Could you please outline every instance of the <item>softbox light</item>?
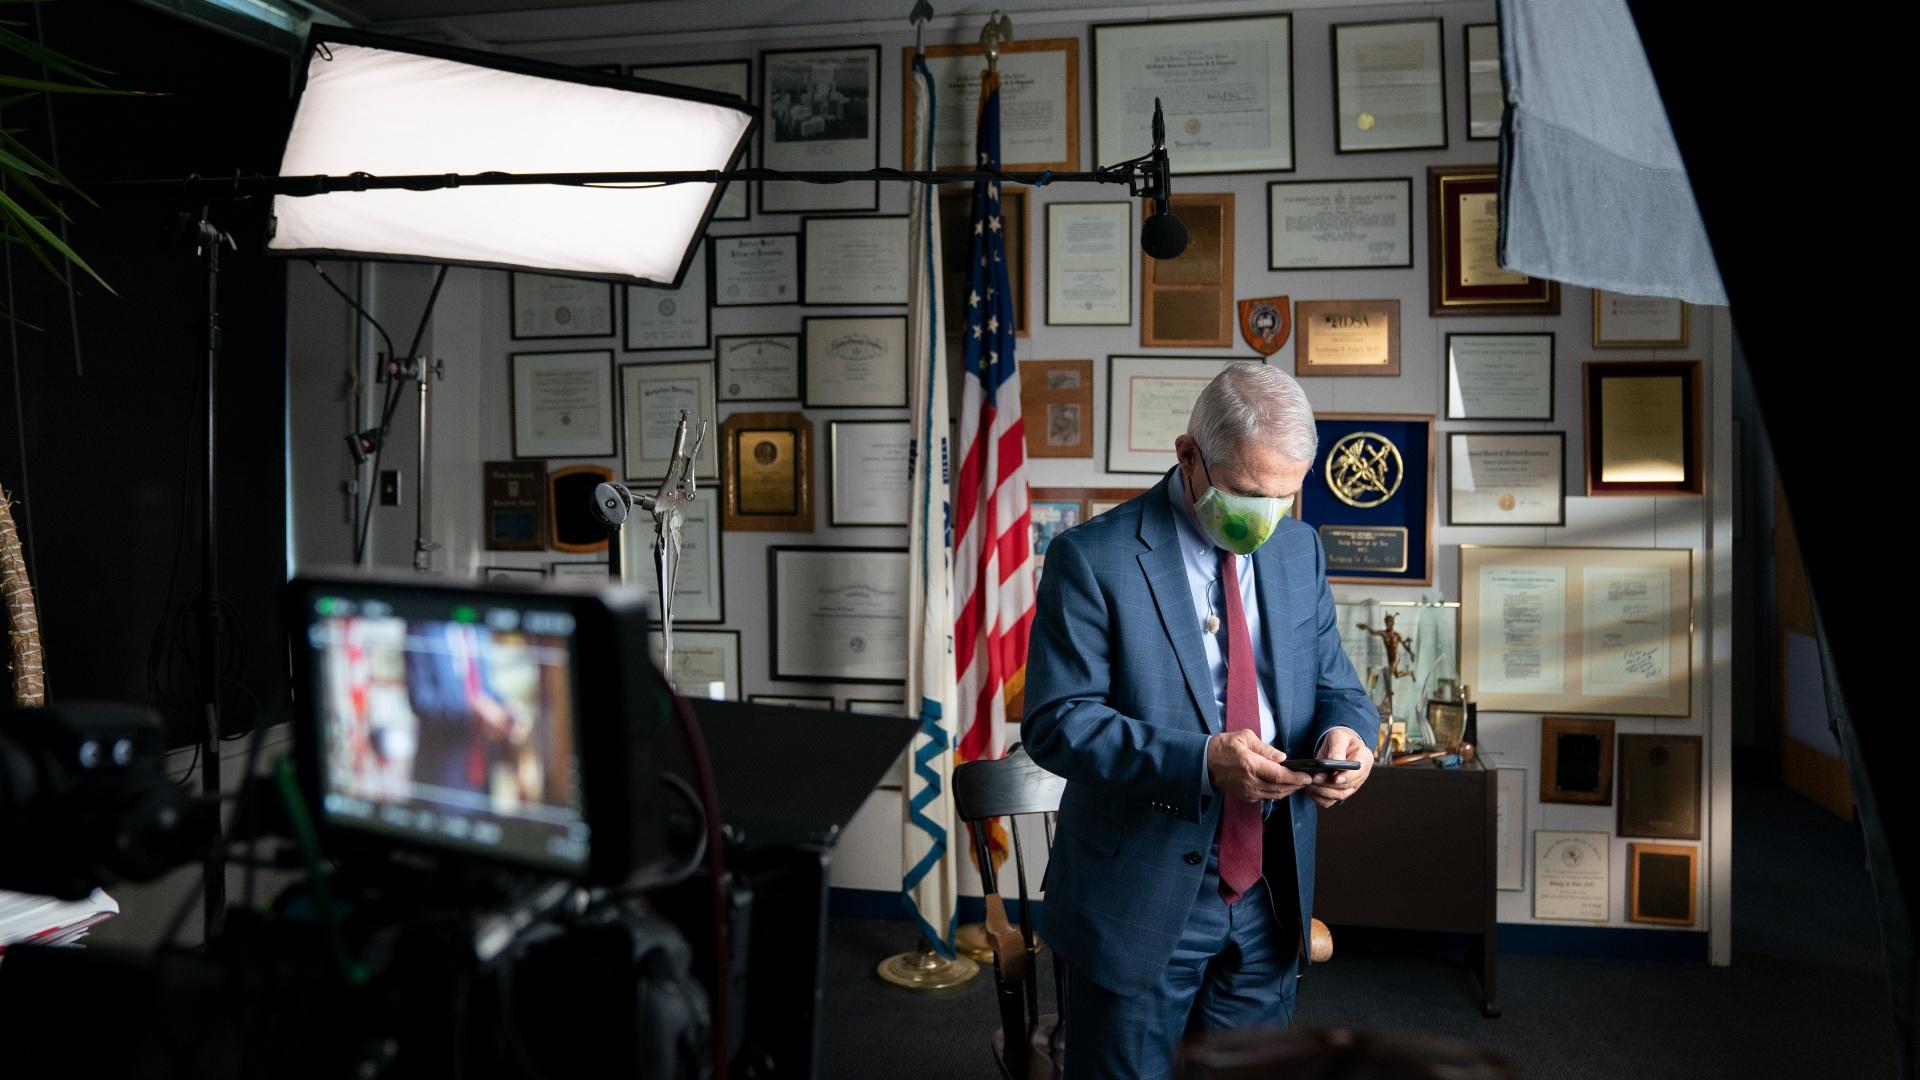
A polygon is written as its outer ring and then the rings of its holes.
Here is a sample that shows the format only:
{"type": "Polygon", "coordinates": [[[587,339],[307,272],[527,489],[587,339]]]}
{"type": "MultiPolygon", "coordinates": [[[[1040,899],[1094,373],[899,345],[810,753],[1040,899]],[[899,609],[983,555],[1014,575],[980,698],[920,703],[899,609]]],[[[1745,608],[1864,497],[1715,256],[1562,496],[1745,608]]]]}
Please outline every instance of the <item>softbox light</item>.
{"type": "MultiPolygon", "coordinates": [[[[741,159],[758,114],[739,98],[608,74],[325,27],[311,37],[280,176],[534,174],[728,169],[741,159]]],[[[526,270],[658,285],[678,285],[725,185],[702,183],[621,186],[538,183],[419,190],[350,190],[276,197],[269,251],[297,256],[412,261],[526,270]]]]}

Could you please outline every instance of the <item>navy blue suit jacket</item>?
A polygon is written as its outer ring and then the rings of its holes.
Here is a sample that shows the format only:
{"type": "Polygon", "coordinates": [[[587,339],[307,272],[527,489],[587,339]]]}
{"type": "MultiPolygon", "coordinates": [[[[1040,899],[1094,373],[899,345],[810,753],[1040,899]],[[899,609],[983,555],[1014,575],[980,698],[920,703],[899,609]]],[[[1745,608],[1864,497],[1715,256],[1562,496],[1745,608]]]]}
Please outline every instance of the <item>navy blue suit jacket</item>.
{"type": "MultiPolygon", "coordinates": [[[[1120,994],[1137,994],[1151,986],[1175,948],[1198,892],[1225,796],[1213,790],[1205,764],[1206,740],[1222,727],[1169,501],[1173,473],[1145,494],[1049,541],[1030,640],[1022,733],[1027,752],[1043,767],[1068,779],[1045,885],[1047,940],[1084,976],[1120,994]]],[[[1290,757],[1310,757],[1330,727],[1348,726],[1365,736],[1378,730],[1379,718],[1341,645],[1323,549],[1313,528],[1286,518],[1254,556],[1262,638],[1272,672],[1266,688],[1275,713],[1275,744],[1290,757]]],[[[1296,864],[1293,882],[1271,858],[1264,867],[1276,906],[1297,895],[1299,927],[1310,925],[1318,806],[1298,793],[1274,810],[1291,817],[1296,864]]]]}

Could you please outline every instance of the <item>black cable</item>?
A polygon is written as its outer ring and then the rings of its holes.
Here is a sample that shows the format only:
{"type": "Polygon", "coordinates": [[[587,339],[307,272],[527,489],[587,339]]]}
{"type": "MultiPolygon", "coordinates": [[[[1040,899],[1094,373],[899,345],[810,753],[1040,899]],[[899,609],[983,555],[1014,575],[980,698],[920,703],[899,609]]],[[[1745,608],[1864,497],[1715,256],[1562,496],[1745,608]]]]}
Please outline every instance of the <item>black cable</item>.
{"type": "MultiPolygon", "coordinates": [[[[395,411],[402,395],[403,383],[401,375],[396,371],[389,374],[388,389],[376,438],[372,472],[374,482],[369,484],[354,549],[354,560],[357,566],[363,561],[378,487],[379,469],[395,411]]],[[[416,357],[449,267],[443,263],[440,267],[405,360],[410,361],[416,357]]],[[[417,374],[423,379],[427,377],[422,360],[422,370],[417,374]]],[[[390,351],[389,356],[396,361],[402,359],[390,351]]],[[[389,351],[393,347],[388,339],[389,351]]]]}
{"type": "MultiPolygon", "coordinates": [[[[395,352],[392,340],[378,320],[328,276],[316,260],[308,260],[310,265],[316,270],[325,284],[337,294],[355,311],[377,331],[386,343],[388,356],[394,356],[395,352]]],[[[366,272],[363,265],[362,273],[366,272]]]]}
{"type": "MultiPolygon", "coordinates": [[[[713,923],[711,979],[713,1076],[728,1077],[728,1040],[730,996],[731,937],[725,887],[725,869],[717,786],[703,736],[686,699],[675,692],[669,695],[692,761],[702,800],[706,807],[707,861],[711,880],[709,890],[713,923]]],[[[656,665],[655,674],[662,686],[671,686],[669,681],[656,665]]]]}

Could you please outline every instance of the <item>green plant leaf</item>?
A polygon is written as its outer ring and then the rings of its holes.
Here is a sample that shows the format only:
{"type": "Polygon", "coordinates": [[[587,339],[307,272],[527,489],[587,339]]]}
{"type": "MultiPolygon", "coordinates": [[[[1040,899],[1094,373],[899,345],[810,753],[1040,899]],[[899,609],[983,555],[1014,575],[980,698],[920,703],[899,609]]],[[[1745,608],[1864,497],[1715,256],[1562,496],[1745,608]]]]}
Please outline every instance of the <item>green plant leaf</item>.
{"type": "Polygon", "coordinates": [[[4,167],[16,176],[24,175],[39,179],[47,179],[46,174],[31,164],[0,147],[0,167],[4,167]]]}
{"type": "Polygon", "coordinates": [[[9,49],[27,59],[68,76],[96,86],[105,86],[85,72],[89,70],[105,74],[113,74],[100,68],[70,58],[61,53],[13,31],[0,28],[0,46],[9,49]]]}
{"type": "Polygon", "coordinates": [[[103,87],[51,82],[8,75],[0,75],[0,86],[13,86],[28,89],[70,93],[122,96],[163,96],[143,91],[121,90],[103,87]]]}
{"type": "Polygon", "coordinates": [[[117,294],[75,251],[21,205],[4,192],[0,190],[0,211],[10,212],[15,220],[43,242],[52,247],[75,266],[84,271],[110,293],[117,294]]]}
{"type": "Polygon", "coordinates": [[[73,220],[63,208],[31,179],[24,175],[14,175],[9,179],[38,203],[44,206],[59,220],[69,223],[73,220]]]}
{"type": "Polygon", "coordinates": [[[62,188],[89,205],[98,208],[99,204],[41,158],[28,147],[8,132],[0,131],[0,146],[11,151],[37,168],[49,181],[62,188]]]}

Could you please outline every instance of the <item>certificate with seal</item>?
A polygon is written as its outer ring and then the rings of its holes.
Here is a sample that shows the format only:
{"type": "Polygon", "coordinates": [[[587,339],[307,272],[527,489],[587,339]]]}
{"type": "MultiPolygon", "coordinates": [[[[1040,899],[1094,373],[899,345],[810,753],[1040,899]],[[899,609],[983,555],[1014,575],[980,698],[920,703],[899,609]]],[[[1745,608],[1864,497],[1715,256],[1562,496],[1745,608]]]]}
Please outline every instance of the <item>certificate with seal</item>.
{"type": "Polygon", "coordinates": [[[1446,334],[1446,381],[1447,419],[1552,421],[1554,413],[1554,359],[1555,341],[1553,333],[1500,333],[1446,334]]]}
{"type": "Polygon", "coordinates": [[[1536,830],[1534,834],[1534,918],[1606,923],[1610,916],[1609,836],[1603,832],[1564,832],[1536,830]]]}
{"type": "Polygon", "coordinates": [[[1455,432],[1449,434],[1449,525],[1565,525],[1565,432],[1455,432]]]}
{"type": "Polygon", "coordinates": [[[1174,463],[1174,439],[1187,431],[1187,420],[1200,393],[1231,359],[1210,357],[1110,356],[1109,361],[1109,391],[1107,472],[1162,473],[1174,463]]]}
{"type": "Polygon", "coordinates": [[[1093,25],[1094,161],[1110,163],[1151,152],[1151,124],[1156,98],[1162,101],[1170,161],[1175,175],[1260,171],[1290,171],[1295,167],[1292,104],[1292,20],[1283,14],[1093,25]]]}
{"type": "Polygon", "coordinates": [[[735,413],[721,423],[719,432],[723,527],[730,531],[789,531],[810,532],[814,530],[811,479],[812,422],[801,412],[771,412],[763,413],[735,413]]]}
{"type": "Polygon", "coordinates": [[[779,680],[890,683],[904,683],[907,666],[908,608],[908,557],[904,548],[775,547],[770,550],[772,679],[779,680]]]}
{"type": "Polygon", "coordinates": [[[680,287],[668,289],[627,286],[626,291],[626,321],[625,346],[628,351],[647,351],[706,348],[710,342],[709,285],[706,248],[698,247],[680,287]]]}
{"type": "MultiPolygon", "coordinates": [[[[687,445],[691,448],[699,421],[707,421],[710,434],[716,414],[712,361],[621,365],[624,430],[624,478],[653,485],[665,476],[671,462],[678,423],[684,409],[688,419],[687,445]]],[[[718,475],[718,460],[711,434],[702,442],[694,463],[697,476],[710,477],[718,475]]]]}
{"type": "Polygon", "coordinates": [[[614,418],[612,388],[612,352],[606,351],[513,354],[511,358],[514,456],[518,458],[605,457],[614,454],[614,418]]]}
{"type": "Polygon", "coordinates": [[[908,238],[908,218],[904,215],[851,217],[810,217],[802,220],[804,261],[803,286],[804,302],[810,305],[906,305],[911,245],[908,238]]]}
{"type": "Polygon", "coordinates": [[[830,492],[829,521],[834,526],[904,526],[908,523],[911,438],[910,422],[885,420],[863,421],[838,420],[829,422],[828,439],[830,492]]]}
{"type": "Polygon", "coordinates": [[[719,401],[797,401],[800,397],[799,364],[800,337],[792,334],[723,336],[716,339],[719,401]]]}
{"type": "Polygon", "coordinates": [[[1269,270],[1406,268],[1412,266],[1412,181],[1409,177],[1326,181],[1272,181],[1268,185],[1269,270]]]}
{"type": "Polygon", "coordinates": [[[872,316],[868,317],[810,317],[803,319],[802,389],[805,407],[905,407],[907,403],[907,320],[905,316],[872,316]]]}
{"type": "Polygon", "coordinates": [[[1441,18],[1337,24],[1332,27],[1335,74],[1335,115],[1337,152],[1344,153],[1447,147],[1448,143],[1441,18]]]}
{"type": "Polygon", "coordinates": [[[711,237],[710,250],[713,305],[717,307],[785,305],[800,303],[800,238],[798,234],[766,234],[762,235],[711,237]]]}
{"type": "Polygon", "coordinates": [[[603,337],[613,334],[612,287],[610,283],[547,275],[516,272],[510,275],[511,309],[513,313],[511,336],[514,340],[548,338],[603,337]]]}
{"type": "Polygon", "coordinates": [[[1131,226],[1134,209],[1129,202],[1055,203],[1047,204],[1046,322],[1050,325],[1129,325],[1132,320],[1132,267],[1134,259],[1131,226]]]}

